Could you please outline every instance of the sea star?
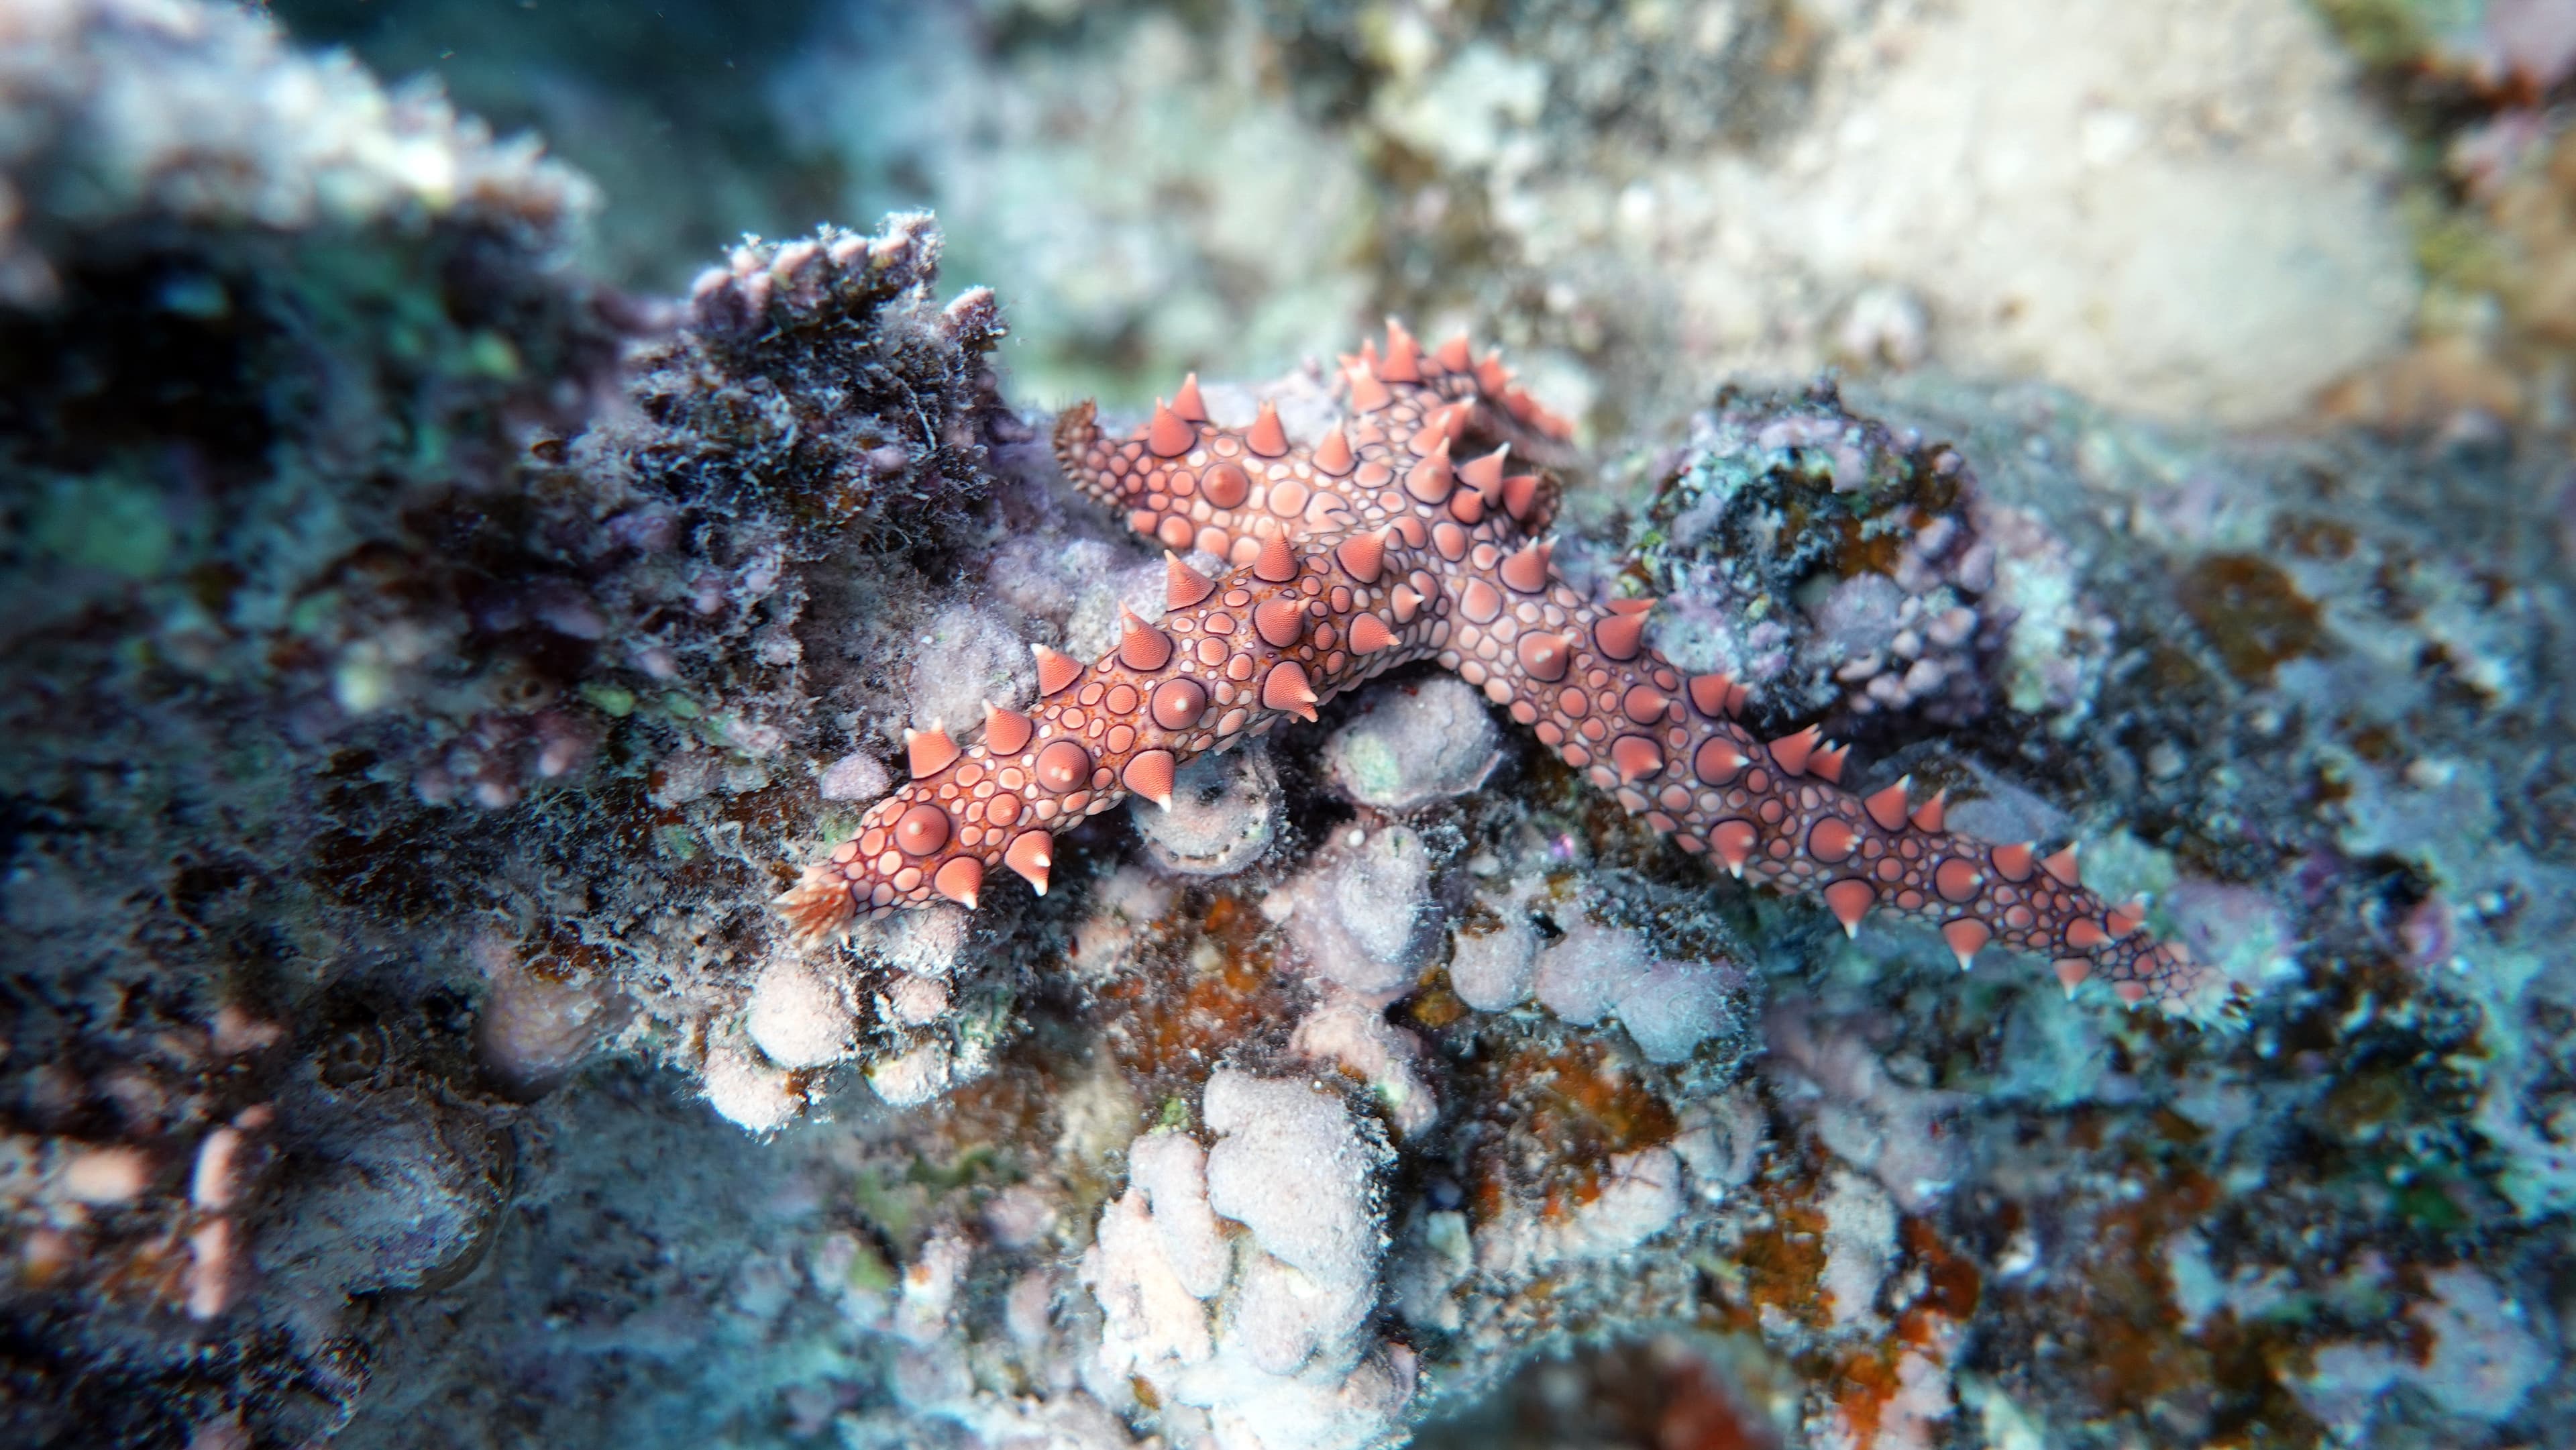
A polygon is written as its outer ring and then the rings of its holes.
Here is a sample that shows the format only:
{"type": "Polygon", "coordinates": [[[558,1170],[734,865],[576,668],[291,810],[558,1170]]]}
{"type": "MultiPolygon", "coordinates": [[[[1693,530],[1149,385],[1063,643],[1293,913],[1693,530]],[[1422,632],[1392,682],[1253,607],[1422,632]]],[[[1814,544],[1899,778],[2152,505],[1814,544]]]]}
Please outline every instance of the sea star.
{"type": "Polygon", "coordinates": [[[1511,471],[1512,448],[1564,439],[1571,430],[1516,386],[1495,352],[1477,360],[1463,335],[1429,351],[1392,321],[1382,355],[1373,340],[1339,370],[1345,417],[1312,442],[1292,442],[1271,403],[1241,432],[1212,424],[1194,375],[1130,437],[1104,436],[1088,402],[1059,417],[1054,451],[1072,481],[1170,550],[1202,549],[1236,566],[1213,580],[1167,552],[1167,611],[1154,623],[1126,614],[1122,643],[1090,666],[1037,645],[1038,701],[1029,713],[989,705],[981,741],[963,747],[940,728],[908,736],[910,779],[777,903],[806,938],[945,897],[974,907],[996,863],[1046,890],[1056,829],[1137,794],[1167,805],[1180,763],[1264,731],[1388,670],[1426,658],[1460,674],[1558,755],[1686,850],[1779,889],[1818,896],[1850,933],[1876,908],[1933,922],[1964,968],[1990,942],[2049,956],[2067,990],[2098,974],[2127,1002],[2182,1006],[2207,976],[2184,952],[2141,931],[2142,906],[2111,907],[2080,883],[2073,847],[2040,858],[2029,844],[1996,845],[1945,832],[1942,796],[1916,802],[1903,780],[1864,796],[1840,789],[1845,755],[1812,727],[1764,743],[1738,723],[1746,690],[1724,674],[1685,678],[1643,639],[1651,600],[1587,601],[1554,571],[1543,530],[1554,493],[1544,474],[1511,471]]]}

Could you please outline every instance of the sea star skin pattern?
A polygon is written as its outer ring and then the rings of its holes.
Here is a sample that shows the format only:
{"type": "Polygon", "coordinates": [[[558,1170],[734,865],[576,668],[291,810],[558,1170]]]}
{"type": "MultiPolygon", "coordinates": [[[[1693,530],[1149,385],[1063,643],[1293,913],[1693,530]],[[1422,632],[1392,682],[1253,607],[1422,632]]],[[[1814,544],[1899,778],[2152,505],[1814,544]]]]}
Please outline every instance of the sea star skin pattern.
{"type": "Polygon", "coordinates": [[[1840,788],[1844,755],[1811,728],[1764,743],[1737,722],[1746,692],[1721,674],[1686,678],[1642,640],[1650,600],[1592,603],[1557,576],[1539,539],[1553,492],[1542,475],[1509,472],[1511,446],[1564,438],[1570,430],[1516,387],[1494,353],[1477,362],[1463,337],[1429,351],[1391,322],[1386,346],[1345,358],[1337,387],[1347,416],[1313,443],[1291,443],[1269,405],[1241,432],[1212,425],[1193,377],[1132,436],[1103,436],[1087,402],[1058,420],[1055,453],[1071,480],[1172,550],[1201,549],[1237,566],[1213,581],[1170,556],[1167,610],[1157,623],[1128,617],[1121,645],[1089,666],[1039,648],[1039,699],[1027,714],[990,708],[982,740],[964,749],[938,730],[910,738],[912,781],[868,811],[856,836],[813,865],[778,905],[807,937],[945,897],[973,906],[994,866],[1007,866],[1045,890],[1054,830],[1136,794],[1167,803],[1177,764],[1273,726],[1390,669],[1428,657],[1476,686],[1565,761],[1683,848],[1777,889],[1820,897],[1850,932],[1874,909],[1933,923],[1963,965],[1990,942],[2049,957],[2067,990],[2098,974],[2127,1002],[2181,1006],[2206,984],[2206,970],[2142,930],[2140,906],[2112,907],[2080,884],[2072,848],[2047,856],[1946,833],[1941,800],[1912,801],[1902,781],[1865,797],[1840,788]]]}

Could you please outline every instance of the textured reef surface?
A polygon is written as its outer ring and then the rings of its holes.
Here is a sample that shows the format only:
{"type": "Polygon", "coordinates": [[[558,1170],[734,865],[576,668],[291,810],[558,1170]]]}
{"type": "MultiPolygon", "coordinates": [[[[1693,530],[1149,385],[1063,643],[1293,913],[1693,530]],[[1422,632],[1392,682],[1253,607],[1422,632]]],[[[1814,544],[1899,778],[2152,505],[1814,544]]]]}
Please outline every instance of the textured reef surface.
{"type": "MultiPolygon", "coordinates": [[[[1782,209],[1673,274],[1680,301],[1617,278],[1802,167],[1829,201],[1893,183],[1867,123],[1977,31],[2012,56],[2076,43],[2012,7],[1666,7],[1587,47],[1600,5],[848,8],[778,74],[784,130],[840,136],[858,197],[932,165],[984,288],[927,212],[730,246],[668,301],[649,282],[705,221],[617,228],[580,173],[241,10],[169,0],[26,0],[0,9],[0,1296],[0,1439],[37,1446],[559,1445],[1348,1450],[1377,1446],[2535,1446],[2576,1418],[2576,745],[2576,491],[2563,410],[2569,37],[2502,0],[2471,31],[2329,5],[2405,126],[2476,101],[2421,277],[2402,265],[2398,211],[2328,160],[2406,167],[2395,133],[2302,129],[2364,108],[2318,24],[2225,0],[2290,126],[2227,162],[2097,95],[2078,136],[2140,184],[1986,169],[1984,225],[2058,224],[2033,311],[1998,314],[1977,228],[1901,189],[1846,251],[1782,209]],[[2227,225],[2144,263],[2065,207],[2067,186],[2155,210],[2256,192],[2257,272],[2335,235],[2261,313],[2120,324],[2088,277],[2224,311],[2227,225]],[[2352,303],[2389,280],[2436,300],[2495,287],[2491,324],[2402,328],[2352,303]],[[823,79],[841,47],[917,109],[868,129],[823,79]],[[1079,83],[1116,46],[1161,89],[1150,123],[1079,83]],[[1105,402],[1044,409],[1030,377],[1113,382],[1105,402]],[[1444,327],[1366,332],[1360,302],[1404,303],[1444,327]],[[1053,177],[1033,214],[978,190],[998,175],[1053,177]],[[1248,228],[1273,191],[1308,203],[1307,231],[1248,228]],[[1446,327],[1485,311],[1527,370],[1446,327]],[[1837,355],[1851,378],[1731,383],[1837,355]],[[1900,270],[1877,265],[1900,217],[1930,238],[1900,270]],[[2072,316],[2106,316],[2128,350],[2086,350],[2072,316]],[[1616,236],[1553,229],[1593,202],[1616,236]],[[989,126],[932,125],[1001,94],[989,126]]],[[[2228,135],[2265,132],[2232,72],[2173,65],[2134,82],[2228,135]]],[[[676,174],[731,174],[762,134],[709,92],[676,174]]],[[[817,185],[811,156],[738,180],[765,207],[817,185]]],[[[571,62],[540,109],[578,118],[587,82],[571,62]]]]}

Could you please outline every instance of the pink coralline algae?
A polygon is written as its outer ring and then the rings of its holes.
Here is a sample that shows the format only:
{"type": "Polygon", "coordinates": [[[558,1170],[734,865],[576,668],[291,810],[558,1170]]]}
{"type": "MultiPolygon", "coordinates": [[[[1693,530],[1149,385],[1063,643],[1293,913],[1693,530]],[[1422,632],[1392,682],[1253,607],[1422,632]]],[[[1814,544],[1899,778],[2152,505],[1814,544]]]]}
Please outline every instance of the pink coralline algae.
{"type": "Polygon", "coordinates": [[[821,939],[854,920],[948,899],[974,907],[998,866],[1046,889],[1058,830],[1134,794],[1166,802],[1182,762],[1239,743],[1387,671],[1427,658],[1458,674],[1556,754],[1680,846],[1780,890],[1819,897],[1849,932],[1882,908],[1934,923],[1963,966],[1991,943],[2048,957],[2068,991],[2098,975],[2126,1002],[2196,1009],[2215,979],[2181,949],[2141,931],[2142,906],[2109,906],[2081,884],[2072,846],[2043,857],[2029,843],[1993,845],[1945,831],[1941,796],[1915,801],[1902,780],[1865,795],[1842,788],[1846,754],[1812,727],[1764,742],[1739,723],[1747,690],[1723,673],[1685,677],[1644,640],[1652,599],[1585,599],[1551,565],[1552,475],[1517,465],[1559,451],[1572,430],[1514,384],[1496,352],[1477,359],[1464,336],[1427,351],[1397,322],[1342,363],[1335,390],[1345,414],[1316,439],[1293,441],[1271,403],[1243,430],[1216,426],[1193,376],[1131,436],[1105,435],[1086,402],[1056,423],[1055,455],[1075,485],[1169,549],[1166,609],[1157,621],[1127,615],[1122,642],[1090,665],[1037,646],[1038,701],[1029,713],[989,706],[982,739],[965,746],[938,728],[909,737],[911,781],[869,810],[858,829],[777,902],[800,934],[821,939]],[[1192,569],[1182,549],[1231,561],[1219,579],[1192,569]]]}

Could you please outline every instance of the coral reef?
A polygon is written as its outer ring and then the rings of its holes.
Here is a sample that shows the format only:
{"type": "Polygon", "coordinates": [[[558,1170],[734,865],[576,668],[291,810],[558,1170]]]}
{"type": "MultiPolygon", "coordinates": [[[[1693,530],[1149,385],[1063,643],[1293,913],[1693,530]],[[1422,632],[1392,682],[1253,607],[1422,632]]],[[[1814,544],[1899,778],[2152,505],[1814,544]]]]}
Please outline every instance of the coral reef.
{"type": "Polygon", "coordinates": [[[2571,142],[2570,81],[2576,81],[2576,26],[2563,7],[2540,0],[2489,0],[2457,5],[2419,4],[2409,0],[2328,0],[2319,6],[2364,68],[2365,86],[2408,137],[2402,207],[2425,278],[2406,348],[2341,380],[2321,401],[2327,415],[2392,430],[2444,429],[2479,434],[2509,424],[2564,435],[2576,413],[2566,261],[2570,198],[2576,191],[2576,142],[2571,142]]]}
{"type": "Polygon", "coordinates": [[[1179,768],[1170,799],[1156,808],[1133,810],[1134,824],[1153,860],[1165,870],[1186,875],[1229,876],[1261,858],[1278,837],[1280,810],[1278,779],[1265,750],[1250,748],[1221,755],[1203,756],[1179,768]]]}
{"type": "MultiPolygon", "coordinates": [[[[1805,660],[1833,662],[1886,628],[1813,585],[1886,572],[1977,616],[1961,672],[1978,684],[1973,750],[1926,751],[1943,712],[1858,708],[1820,669],[1776,670],[1748,714],[1794,709],[1803,686],[1957,789],[1956,815],[1998,833],[2060,831],[2115,781],[2156,805],[2101,853],[2246,1002],[2246,1030],[2178,1034],[1981,973],[1962,980],[1908,932],[1822,933],[1657,858],[1648,820],[1582,815],[1585,780],[1532,765],[1424,792],[1392,822],[1350,786],[1351,741],[1384,733],[1382,697],[1315,750],[1323,778],[1362,810],[1284,879],[1170,889],[1122,870],[1076,929],[1073,962],[1124,1000],[1074,1033],[1130,1045],[1129,1112],[1173,1130],[1199,1121],[1200,1062],[1329,1063],[1387,1125],[1392,1255],[1372,1293],[1407,1325],[1418,1412],[1472,1400],[1535,1350],[1662,1319],[1691,1319],[1798,1381],[1737,1433],[1907,1445],[1972,1422],[2001,1437],[2050,1427],[2261,1424],[2286,1435],[2357,1434],[2431,1404],[2456,1437],[2509,1436],[2541,1383],[2532,1298],[2484,1297],[2450,1275],[2469,1241],[2547,1256],[2513,1212],[2558,1172],[2526,1065],[2483,1108],[2482,1147],[2391,1125],[2384,1114],[2457,1115],[2461,1084],[2366,1090],[2367,1063],[2439,1058],[2491,1030],[2525,1041],[2541,998],[2472,1008],[2438,979],[2347,978],[2395,922],[2444,951],[2460,918],[2389,906],[2384,843],[2312,854],[2307,765],[2199,777],[2173,768],[2184,721],[2245,720],[2245,749],[2348,759],[2336,698],[2401,703],[2424,688],[2418,652],[2367,649],[2391,675],[2324,683],[2302,663],[2362,655],[2367,625],[2331,625],[2315,599],[2359,599],[2400,552],[2427,602],[2406,613],[2480,689],[2496,750],[2512,753],[2565,688],[2515,606],[2455,613],[2450,557],[2408,552],[2420,458],[2347,444],[2206,452],[2050,394],[1921,392],[1876,401],[1905,423],[1878,424],[1826,392],[1769,399],[1731,393],[1633,488],[1632,568],[1757,585],[1805,660]],[[2489,1184],[2477,1207],[2378,1189],[2320,1219],[2357,1164],[2286,1165],[2284,1133],[2402,1134],[2417,1172],[2489,1184]],[[2260,1232],[2328,1234],[2378,1258],[2322,1257],[2364,1277],[2291,1295],[2206,1246],[2260,1232]],[[2421,1385],[2367,1347],[2376,1293],[2461,1346],[2421,1385]],[[1748,541],[1738,574],[1671,542],[1664,522],[1706,498],[1748,541]],[[2075,1323],[2129,1348],[2088,1374],[2053,1360],[2049,1326],[2075,1323]],[[2254,571],[2242,539],[2300,539],[2305,582],[2254,571]],[[2517,1386],[2474,1426],[2458,1423],[2461,1375],[2517,1386]],[[2306,1342],[2334,1343],[2326,1379],[2265,1367],[2306,1342]],[[2311,493],[2345,500],[2341,533],[2301,519],[2311,493]],[[2284,1037],[2372,1042],[2378,1046],[2285,1058],[2284,1037]],[[2357,991],[2431,997],[2386,1016],[2357,991]],[[1421,944],[1425,922],[1448,926],[1447,962],[1421,944]],[[2515,1167],[2456,1158],[2512,1143],[2515,1167]],[[2316,1207],[2276,1218],[2264,1193],[2316,1207]]],[[[1148,1235],[1164,1268],[1095,1277],[1116,1345],[1198,1343],[1174,1322],[1320,1345],[1297,1319],[1246,1326],[1235,1291],[1163,1300],[1180,1320],[1133,1319],[1181,1249],[1148,1235]]],[[[1159,1357],[1146,1394],[1094,1384],[1099,1403],[1173,1437],[1270,1444],[1223,1415],[1270,1392],[1239,1383],[1232,1399],[1159,1357]]],[[[2536,497],[2510,455],[2442,458],[2458,482],[2443,538],[2478,541],[2536,497]]],[[[2557,619],[2547,534],[2484,553],[2557,619]]],[[[974,751],[933,741],[934,768],[882,813],[914,810],[974,751]]],[[[1258,573],[1218,581],[1171,557],[1162,572],[1205,608],[1258,573]]],[[[2507,908],[2493,949],[2562,932],[2554,915],[2507,908]]],[[[2478,847],[2444,870],[2469,878],[2536,869],[2478,847]]],[[[1103,1221],[1136,1226],[1163,1212],[1159,1177],[1103,1221]]],[[[1378,1421],[1302,1417],[1360,1442],[1397,1422],[1373,1389],[1378,1421]]],[[[989,1424],[956,1399],[909,1410],[989,1424]]],[[[951,1353],[971,1358],[989,1331],[963,1324],[951,1353]]],[[[1362,1341],[1340,1341],[1319,1363],[1338,1376],[1362,1341]]],[[[1133,670],[1117,648],[1092,669],[1133,670]]]]}
{"type": "MultiPolygon", "coordinates": [[[[806,99],[852,37],[907,37],[853,94],[900,148],[999,158],[1044,131],[1055,159],[1009,199],[1079,221],[1115,178],[1160,250],[1113,226],[966,250],[1039,336],[1017,391],[1340,332],[1363,297],[1494,319],[1532,374],[1390,333],[1339,366],[1046,423],[1004,405],[996,293],[938,294],[943,235],[922,216],[728,248],[679,302],[639,303],[583,272],[590,188],[559,165],[228,8],[75,0],[0,19],[0,173],[10,189],[0,356],[0,709],[0,1438],[30,1445],[1300,1447],[1441,1444],[2533,1446],[2570,1419],[2576,1070],[2566,457],[2545,436],[2546,348],[2511,354],[2528,406],[2406,433],[2231,436],[2141,421],[2137,408],[2261,416],[2402,327],[2378,304],[2389,216],[2313,164],[2382,152],[2304,30],[2245,0],[2220,65],[2178,19],[2109,82],[2083,7],[1622,7],[1564,4],[1066,10],[1046,0],[844,14],[800,62],[806,99]],[[2034,172],[1981,171],[1970,212],[2156,300],[2088,353],[2078,286],[1997,314],[1943,207],[1850,208],[1876,103],[1933,76],[2036,115],[2034,172]],[[2281,206],[2210,207],[2219,248],[2333,232],[2271,316],[2231,315],[2157,237],[2126,273],[2042,206],[2234,195],[2273,184],[2281,206]],[[1998,886],[2051,898],[2091,977],[1958,962],[1967,927],[2022,932],[1998,886]],[[1902,375],[1797,389],[1717,386],[1712,360],[1799,365],[1836,349],[1902,375]],[[2123,1011],[2112,988],[2152,950],[2225,1012],[2123,1011]],[[1901,268],[1813,245],[1818,207],[1923,239],[1901,268]],[[2019,841],[2083,838],[2110,914],[2019,841]],[[1959,380],[1945,362],[2080,378],[2121,398],[1959,380]],[[900,839],[804,877],[809,943],[768,902],[872,829],[900,839]],[[1971,910],[1907,919],[1963,863],[1980,876],[1971,910]],[[902,98],[974,84],[990,124],[902,98]],[[1982,90],[1962,36],[2020,67],[1982,90]],[[1712,283],[1784,269],[1757,308],[1712,283]],[[1816,206],[1747,212],[1797,175],[1816,206]]],[[[2515,298],[2544,302],[2559,235],[2535,201],[2515,298]]],[[[2548,59],[2500,3],[2501,76],[2548,59]]]]}
{"type": "Polygon", "coordinates": [[[765,316],[728,285],[679,310],[626,300],[572,268],[594,192],[529,141],[498,141],[424,90],[389,94],[346,59],[301,56],[266,21],[222,7],[99,2],[16,8],[0,27],[8,228],[0,249],[0,508],[4,508],[7,852],[10,1438],[47,1444],[81,1426],[132,1444],[234,1419],[256,1439],[308,1440],[342,1422],[367,1380],[373,1299],[449,1285],[479,1262],[514,1183],[516,1103],[562,1084],[609,1038],[696,1062],[708,1013],[748,995],[719,929],[790,823],[759,811],[771,774],[803,760],[845,656],[806,666],[791,628],[808,616],[849,645],[853,616],[902,630],[921,576],[864,559],[930,559],[983,496],[994,316],[986,294],[930,298],[939,241],[921,219],[736,253],[741,278],[786,262],[765,316]],[[803,571],[838,558],[818,604],[803,571]]]}
{"type": "Polygon", "coordinates": [[[1453,678],[1433,678],[1373,695],[1367,708],[1335,734],[1327,747],[1327,764],[1338,789],[1355,803],[1385,810],[1402,810],[1480,788],[1501,759],[1499,739],[1483,700],[1474,689],[1453,678]]]}
{"type": "MultiPolygon", "coordinates": [[[[1728,394],[1699,415],[1657,495],[1617,558],[1595,560],[1594,571],[1623,568],[1662,590],[1667,610],[1653,632],[1658,646],[1686,670],[1729,673],[1779,714],[1840,708],[1847,717],[1914,710],[1948,725],[1971,721],[1989,709],[1995,690],[1982,666],[1980,600],[2011,584],[1993,534],[2009,538],[2010,526],[1988,516],[1973,470],[1959,453],[1893,437],[1883,425],[1848,414],[1828,388],[1801,400],[1728,394]],[[1820,598],[1802,597],[1828,579],[1820,598]]],[[[2079,670],[2086,657],[2076,637],[2057,643],[2034,669],[2079,670]]]]}
{"type": "Polygon", "coordinates": [[[546,136],[549,149],[618,199],[616,227],[593,228],[575,241],[582,266],[605,281],[656,296],[678,290],[709,255],[723,251],[745,234],[790,235],[841,209],[837,168],[800,159],[787,144],[792,127],[770,102],[771,72],[788,61],[829,8],[805,0],[745,9],[672,0],[650,7],[575,4],[496,7],[425,0],[375,0],[357,7],[324,0],[287,0],[267,7],[290,32],[309,45],[349,48],[380,76],[431,80],[460,106],[504,129],[525,128],[546,136]]]}
{"type": "Polygon", "coordinates": [[[1133,1375],[1173,1407],[1165,1416],[1180,1435],[1293,1450],[1380,1442],[1397,1423],[1412,1389],[1413,1354],[1376,1343],[1366,1332],[1374,1313],[1381,1243],[1374,1183],[1389,1154],[1367,1140],[1339,1095],[1298,1081],[1219,1071],[1204,1089],[1205,1122],[1217,1141],[1203,1152],[1194,1138],[1169,1131],[1138,1139],[1128,1150],[1131,1188],[1106,1214],[1080,1274],[1104,1307],[1100,1367],[1133,1375]],[[1220,1217],[1249,1230],[1243,1249],[1229,1250],[1218,1226],[1220,1217]],[[1201,1425],[1189,1426],[1189,1409],[1205,1411],[1201,1425]]]}
{"type": "Polygon", "coordinates": [[[1654,429],[1703,401],[1704,379],[1801,379],[1825,363],[2046,379],[2172,419],[2287,420],[2321,390],[2403,348],[2419,286],[2398,190],[2408,137],[2354,91],[2358,66],[2303,0],[2190,0],[2149,10],[2109,3],[1611,3],[1607,0],[1235,0],[1186,6],[982,0],[970,5],[848,4],[777,81],[802,151],[848,167],[855,209],[934,208],[980,275],[1014,278],[1023,384],[1046,401],[1094,394],[1139,406],[1178,372],[1265,377],[1395,311],[1435,336],[1468,325],[1509,345],[1558,404],[1609,438],[1654,429]]]}

